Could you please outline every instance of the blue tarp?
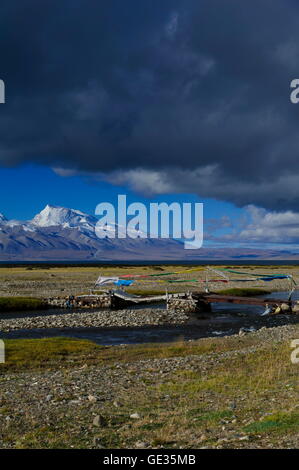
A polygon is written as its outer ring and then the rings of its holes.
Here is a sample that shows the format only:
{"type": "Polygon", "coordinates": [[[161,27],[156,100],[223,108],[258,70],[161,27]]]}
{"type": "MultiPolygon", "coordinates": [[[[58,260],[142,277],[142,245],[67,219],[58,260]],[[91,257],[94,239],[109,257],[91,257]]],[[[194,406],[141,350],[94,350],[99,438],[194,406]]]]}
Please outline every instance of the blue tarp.
{"type": "Polygon", "coordinates": [[[129,286],[135,281],[131,280],[125,280],[119,279],[118,281],[114,282],[115,285],[120,286],[129,286]]]}

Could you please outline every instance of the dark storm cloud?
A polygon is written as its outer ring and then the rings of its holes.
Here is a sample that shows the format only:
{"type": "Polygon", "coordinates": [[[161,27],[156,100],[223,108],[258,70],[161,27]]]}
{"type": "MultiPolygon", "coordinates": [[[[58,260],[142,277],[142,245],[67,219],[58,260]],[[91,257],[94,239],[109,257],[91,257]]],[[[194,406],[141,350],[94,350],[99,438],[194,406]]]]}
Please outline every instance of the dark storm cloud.
{"type": "Polygon", "coordinates": [[[299,107],[290,103],[289,81],[299,76],[299,6],[292,0],[254,0],[250,2],[235,0],[162,0],[118,0],[102,1],[64,0],[24,1],[10,0],[1,6],[0,29],[0,77],[6,81],[6,105],[0,108],[0,162],[6,166],[32,161],[103,177],[113,182],[130,184],[134,189],[147,193],[180,191],[229,200],[241,205],[253,203],[272,208],[296,207],[299,202],[299,107]]]}

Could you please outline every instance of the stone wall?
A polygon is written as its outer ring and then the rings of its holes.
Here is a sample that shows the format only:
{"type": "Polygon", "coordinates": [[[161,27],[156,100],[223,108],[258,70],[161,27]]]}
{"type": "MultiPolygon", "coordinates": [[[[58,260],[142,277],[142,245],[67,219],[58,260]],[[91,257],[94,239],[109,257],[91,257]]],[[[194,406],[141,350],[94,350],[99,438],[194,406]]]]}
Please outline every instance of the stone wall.
{"type": "Polygon", "coordinates": [[[200,300],[192,298],[192,296],[188,295],[185,297],[181,297],[169,296],[167,300],[167,309],[175,312],[190,313],[210,312],[211,310],[210,304],[200,300]]]}
{"type": "Polygon", "coordinates": [[[111,297],[109,293],[102,293],[104,294],[95,295],[59,297],[56,297],[44,299],[50,307],[59,308],[111,308],[111,297]]]}

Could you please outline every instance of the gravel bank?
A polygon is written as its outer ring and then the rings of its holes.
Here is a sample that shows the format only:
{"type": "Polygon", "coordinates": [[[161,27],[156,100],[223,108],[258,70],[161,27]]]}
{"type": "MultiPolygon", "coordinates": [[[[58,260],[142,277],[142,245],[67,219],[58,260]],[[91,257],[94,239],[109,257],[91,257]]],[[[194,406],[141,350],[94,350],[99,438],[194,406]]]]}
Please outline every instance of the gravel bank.
{"type": "MultiPolygon", "coordinates": [[[[118,442],[117,447],[137,447],[141,445],[137,439],[130,441],[129,434],[137,434],[139,423],[143,423],[143,413],[136,410],[128,395],[134,389],[137,394],[149,394],[148,384],[153,384],[157,387],[168,382],[176,371],[185,371],[185,373],[195,373],[208,378],[218,364],[225,360],[230,360],[266,349],[281,341],[292,340],[298,336],[298,328],[294,324],[275,328],[265,328],[250,334],[259,340],[255,346],[245,345],[236,350],[183,357],[155,358],[126,363],[103,364],[92,366],[83,365],[73,368],[43,371],[28,371],[16,373],[7,373],[1,377],[0,403],[2,407],[0,414],[0,424],[3,441],[0,437],[0,448],[31,447],[43,447],[47,441],[56,438],[51,445],[74,447],[78,443],[87,448],[106,447],[109,435],[122,436],[118,442]]],[[[274,446],[270,438],[254,438],[238,430],[240,426],[238,414],[250,398],[250,394],[242,390],[234,400],[233,405],[237,417],[223,423],[214,430],[202,431],[200,435],[192,428],[188,437],[188,447],[206,447],[205,439],[214,439],[215,443],[210,447],[259,448],[270,448],[274,446]],[[205,437],[209,431],[209,438],[205,437]]],[[[161,410],[166,409],[169,414],[175,412],[178,402],[172,402],[169,395],[162,393],[159,397],[161,410]]],[[[297,447],[296,435],[281,436],[278,447],[284,448],[297,447]]],[[[216,398],[215,391],[208,391],[200,397],[205,401],[206,409],[213,409],[216,398]]],[[[266,400],[261,402],[258,416],[265,417],[276,401],[272,396],[270,401],[266,400]]],[[[144,447],[163,447],[149,441],[144,443],[144,447]]],[[[295,391],[290,387],[287,397],[288,401],[295,391]]],[[[282,409],[285,405],[281,396],[279,405],[282,409]]],[[[145,426],[154,426],[155,422],[150,422],[145,426]]],[[[251,419],[250,412],[246,422],[251,419]]],[[[171,447],[177,447],[173,441],[171,447]]],[[[188,418],[191,426],[192,418],[188,418]]]]}
{"type": "Polygon", "coordinates": [[[150,308],[146,309],[111,311],[76,312],[58,314],[35,316],[31,316],[20,318],[0,319],[0,331],[7,332],[22,329],[51,328],[73,328],[96,327],[128,327],[152,325],[156,326],[170,324],[182,324],[186,323],[189,317],[183,313],[176,313],[166,310],[150,308]]]}

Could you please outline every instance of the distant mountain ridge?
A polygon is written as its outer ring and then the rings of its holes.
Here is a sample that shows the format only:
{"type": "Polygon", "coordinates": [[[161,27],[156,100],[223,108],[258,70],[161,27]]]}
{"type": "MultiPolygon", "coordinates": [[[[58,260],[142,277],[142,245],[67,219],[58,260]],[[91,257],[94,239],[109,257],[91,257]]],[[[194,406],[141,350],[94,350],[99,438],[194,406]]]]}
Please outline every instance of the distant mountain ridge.
{"type": "MultiPolygon", "coordinates": [[[[263,250],[228,248],[202,248],[198,250],[185,250],[181,242],[173,239],[127,238],[123,239],[115,238],[100,239],[96,236],[95,229],[97,218],[75,209],[70,209],[63,207],[48,205],[30,221],[9,220],[0,212],[0,261],[56,261],[60,260],[69,261],[74,260],[78,261],[99,260],[107,261],[112,260],[118,261],[133,260],[174,260],[219,259],[299,259],[299,256],[287,251],[263,250]]],[[[108,230],[115,229],[110,226],[108,230]]]]}
{"type": "MultiPolygon", "coordinates": [[[[184,251],[180,242],[175,240],[155,239],[133,239],[129,237],[124,239],[112,238],[101,239],[96,236],[95,229],[97,218],[77,210],[56,206],[48,205],[30,221],[9,220],[1,213],[0,220],[0,260],[87,260],[98,259],[102,260],[119,259],[154,259],[158,258],[175,259],[178,251],[184,251]]],[[[115,227],[108,226],[106,230],[111,230],[115,227]]]]}

